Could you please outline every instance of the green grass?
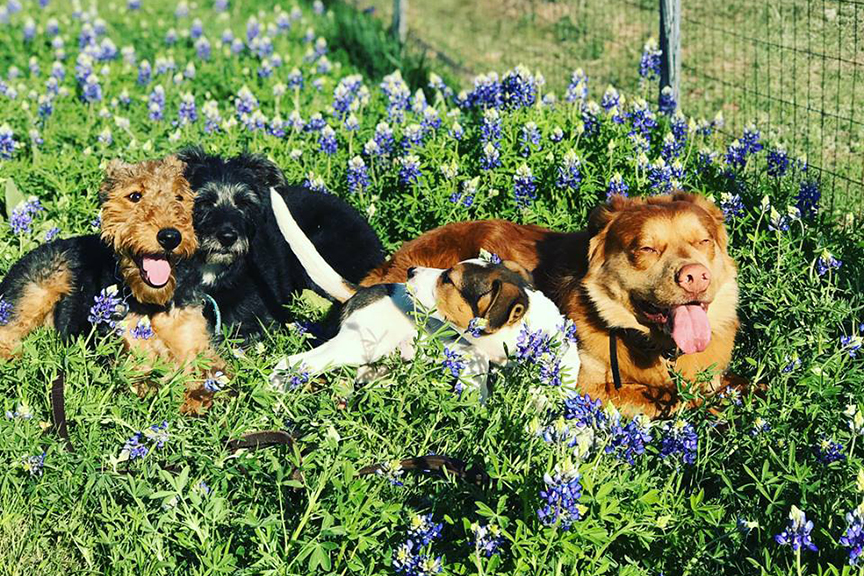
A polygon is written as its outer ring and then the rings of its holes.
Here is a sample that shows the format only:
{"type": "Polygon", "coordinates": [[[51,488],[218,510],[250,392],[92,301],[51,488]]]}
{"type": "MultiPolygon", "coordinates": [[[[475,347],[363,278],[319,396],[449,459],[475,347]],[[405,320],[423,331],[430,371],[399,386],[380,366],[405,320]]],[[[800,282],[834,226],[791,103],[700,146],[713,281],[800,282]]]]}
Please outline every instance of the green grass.
{"type": "MultiPolygon", "coordinates": [[[[236,374],[205,418],[185,418],[178,413],[185,384],[179,375],[143,400],[131,390],[137,359],[123,353],[118,342],[92,334],[66,343],[46,329],[28,337],[20,360],[0,364],[4,412],[28,406],[33,418],[0,418],[0,574],[389,574],[415,514],[430,514],[444,529],[425,552],[441,558],[447,574],[718,575],[796,573],[795,554],[774,542],[793,504],[807,511],[820,552],[802,552],[802,574],[852,575],[839,539],[847,527],[844,518],[863,498],[856,485],[864,441],[849,428],[848,404],[864,407],[864,368],[840,337],[861,338],[864,238],[854,220],[842,228],[824,214],[794,222],[786,233],[769,229],[770,214],[758,209],[764,195],[783,214],[808,176],[793,169],[781,179],[767,176],[763,151],[727,178],[720,157],[711,168],[699,168],[699,149],[725,150],[718,137],[691,134],[681,156],[683,186],[728,204],[729,194],[739,194],[746,210],[728,220],[732,254],[740,264],[741,324],[732,370],[769,388],[764,396],[722,401],[680,414],[698,433],[698,452],[692,465],[660,454],[664,423],[652,428],[653,440],[632,465],[604,451],[615,438],[602,426],[588,454],[543,439],[537,432],[560,421],[564,391],[543,384],[534,366],[514,362],[500,372],[490,401],[482,406],[472,392],[458,396],[441,368],[441,342],[423,344],[414,363],[388,359],[391,375],[370,385],[357,386],[349,369],[289,391],[272,390],[266,380],[278,357],[310,346],[296,325],[275,331],[243,349],[231,340],[221,347],[236,374]],[[452,455],[489,472],[488,487],[406,472],[395,486],[386,477],[357,475],[365,465],[429,453],[452,455]],[[569,462],[581,472],[581,517],[569,530],[543,524],[538,517],[545,474],[569,462]],[[299,437],[293,446],[230,454],[223,443],[250,431],[287,428],[299,437]],[[50,428],[49,386],[59,372],[65,373],[72,453],[50,428]],[[170,439],[141,459],[123,461],[120,454],[129,437],[165,420],[170,439]],[[502,553],[487,560],[471,544],[471,523],[498,525],[505,541],[502,553]],[[841,443],[845,459],[825,465],[815,455],[823,438],[841,443]],[[840,269],[819,277],[813,266],[826,249],[844,262],[840,269]],[[44,452],[42,475],[31,474],[22,463],[44,452]],[[759,524],[748,536],[735,528],[739,517],[759,524]],[[760,418],[770,422],[770,430],[752,433],[760,418]]],[[[74,75],[78,30],[69,6],[56,0],[42,13],[32,1],[0,31],[0,61],[25,71],[12,85],[18,98],[0,97],[0,112],[21,145],[0,169],[24,197],[36,195],[44,206],[28,232],[16,235],[0,221],[0,270],[40,243],[53,225],[65,236],[91,232],[102,169],[110,158],[133,160],[162,156],[194,142],[223,155],[247,149],[272,156],[293,182],[320,176],[329,190],[363,210],[389,250],[437,224],[473,218],[500,217],[567,230],[581,229],[617,171],[636,194],[652,192],[650,176],[638,164],[628,126],[601,114],[597,134],[580,134],[582,115],[574,105],[505,109],[501,115],[500,167],[486,172],[480,168],[482,115],[476,110],[457,111],[429,89],[425,94],[444,124],[414,149],[424,176],[420,183],[404,184],[392,159],[364,157],[372,180],[367,190],[351,193],[346,184],[346,167],[389,114],[377,80],[365,80],[370,99],[356,107],[359,129],[349,133],[329,110],[340,77],[388,68],[380,62],[352,62],[351,55],[393,53],[375,31],[372,48],[330,38],[332,71],[321,75],[305,60],[307,27],[325,35],[340,30],[335,14],[316,15],[304,4],[303,19],[273,41],[285,63],[268,79],[258,78],[259,59],[249,54],[228,57],[216,43],[225,26],[244,37],[247,18],[254,13],[265,26],[277,18],[266,2],[236,3],[227,15],[216,14],[207,2],[176,21],[172,3],[143,0],[141,13],[99,3],[100,14],[117,46],[135,45],[138,59],[173,55],[179,71],[194,61],[196,78],[176,83],[166,74],[138,86],[136,67],[112,61],[101,81],[103,101],[82,104],[74,75]],[[283,139],[236,125],[205,133],[202,115],[206,100],[216,100],[223,119],[235,118],[233,98],[245,84],[256,95],[264,116],[288,118],[295,106],[306,122],[318,112],[336,129],[340,148],[332,158],[320,153],[316,133],[290,131],[283,139]],[[23,44],[20,25],[30,16],[43,28],[50,16],[58,17],[67,48],[65,94],[55,98],[54,114],[40,121],[29,93],[42,94],[54,55],[44,36],[23,44]],[[166,29],[186,30],[197,16],[214,46],[210,62],[197,60],[192,42],[182,37],[173,48],[162,44],[166,29]],[[513,202],[513,176],[525,163],[537,182],[537,198],[525,209],[513,202]],[[576,189],[558,186],[559,168],[570,149],[580,158],[581,183],[576,189]],[[172,126],[184,92],[194,94],[200,119],[186,126],[172,126]],[[147,98],[156,83],[166,88],[165,120],[148,119],[147,98]],[[276,97],[272,88],[296,66],[304,72],[305,88],[276,97]],[[542,148],[522,157],[520,138],[525,123],[534,122],[542,134],[542,148]],[[475,187],[472,205],[450,202],[453,193],[475,187]],[[447,133],[457,119],[466,132],[458,144],[447,133]],[[42,77],[26,73],[31,54],[39,60],[42,77]],[[45,143],[35,148],[26,134],[37,127],[45,143]],[[106,127],[114,134],[111,145],[97,139],[106,127]],[[126,89],[131,103],[113,103],[126,89]]],[[[320,305],[306,296],[291,304],[299,321],[320,319],[320,305]]],[[[657,158],[670,121],[662,117],[650,134],[650,161],[657,158]]],[[[403,124],[392,121],[398,158],[406,125],[421,122],[411,111],[403,124]]],[[[13,193],[3,207],[8,217],[16,204],[13,193]]]]}

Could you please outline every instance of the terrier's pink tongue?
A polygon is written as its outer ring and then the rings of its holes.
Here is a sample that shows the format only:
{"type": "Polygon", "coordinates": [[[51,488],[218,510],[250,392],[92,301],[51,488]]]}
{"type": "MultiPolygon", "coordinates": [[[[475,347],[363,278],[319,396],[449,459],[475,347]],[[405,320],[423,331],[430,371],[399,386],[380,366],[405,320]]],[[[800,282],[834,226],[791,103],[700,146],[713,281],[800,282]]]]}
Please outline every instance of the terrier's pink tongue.
{"type": "Polygon", "coordinates": [[[164,286],[169,280],[171,272],[171,266],[167,259],[159,258],[143,257],[142,262],[142,268],[146,276],[146,280],[153,286],[158,287],[164,286]]]}
{"type": "Polygon", "coordinates": [[[711,337],[711,330],[706,311],[699,305],[681,305],[672,308],[669,321],[672,337],[683,353],[688,354],[704,351],[709,344],[711,337]]]}

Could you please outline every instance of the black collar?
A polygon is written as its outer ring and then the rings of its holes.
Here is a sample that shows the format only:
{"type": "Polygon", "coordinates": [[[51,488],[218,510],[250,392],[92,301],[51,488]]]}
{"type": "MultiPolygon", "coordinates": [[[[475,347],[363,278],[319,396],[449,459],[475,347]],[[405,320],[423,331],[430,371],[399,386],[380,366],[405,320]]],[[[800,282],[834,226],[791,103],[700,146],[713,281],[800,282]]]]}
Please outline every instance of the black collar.
{"type": "Polygon", "coordinates": [[[609,345],[610,361],[614,385],[616,390],[620,390],[622,385],[618,361],[617,350],[618,328],[612,328],[609,333],[609,345]]]}

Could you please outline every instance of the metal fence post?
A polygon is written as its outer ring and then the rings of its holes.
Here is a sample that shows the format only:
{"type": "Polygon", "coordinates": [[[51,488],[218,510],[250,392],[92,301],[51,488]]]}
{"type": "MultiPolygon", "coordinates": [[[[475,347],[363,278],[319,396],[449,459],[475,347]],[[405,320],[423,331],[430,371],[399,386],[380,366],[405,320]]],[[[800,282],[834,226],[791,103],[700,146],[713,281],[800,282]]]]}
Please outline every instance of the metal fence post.
{"type": "Polygon", "coordinates": [[[396,37],[400,43],[404,44],[407,38],[408,24],[408,0],[393,0],[392,32],[396,37]]]}
{"type": "Polygon", "coordinates": [[[680,37],[681,5],[680,0],[659,0],[660,8],[660,49],[662,53],[661,59],[660,86],[661,92],[664,87],[668,86],[672,89],[675,102],[680,104],[680,82],[681,70],[680,37]]]}

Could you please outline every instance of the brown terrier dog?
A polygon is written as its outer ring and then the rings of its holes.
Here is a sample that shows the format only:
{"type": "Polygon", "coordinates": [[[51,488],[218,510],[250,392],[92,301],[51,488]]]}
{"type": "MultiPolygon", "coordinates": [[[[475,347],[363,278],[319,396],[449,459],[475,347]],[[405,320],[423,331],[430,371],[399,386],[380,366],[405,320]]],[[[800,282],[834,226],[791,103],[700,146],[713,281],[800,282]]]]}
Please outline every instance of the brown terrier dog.
{"type": "Polygon", "coordinates": [[[727,238],[722,211],[703,197],[681,193],[644,199],[617,196],[593,212],[586,232],[558,233],[534,225],[519,225],[500,220],[456,223],[437,228],[405,244],[389,261],[368,275],[362,285],[405,282],[408,268],[418,266],[445,268],[477,255],[481,248],[518,263],[532,272],[537,287],[576,323],[582,362],[577,385],[592,397],[613,401],[626,414],[644,413],[650,417],[667,416],[678,408],[680,401],[670,369],[680,372],[688,381],[696,382],[701,371],[716,371],[711,382],[699,384],[704,392],[716,391],[730,384],[742,385],[738,379],[720,376],[729,364],[737,328],[737,267],[727,252],[727,238]]]}
{"type": "MultiPolygon", "coordinates": [[[[0,355],[7,358],[17,354],[22,339],[35,328],[42,326],[55,327],[65,338],[85,334],[93,328],[115,332],[123,338],[127,349],[143,352],[150,361],[162,360],[189,370],[191,362],[201,353],[210,361],[212,370],[224,369],[224,364],[212,348],[194,267],[186,263],[198,247],[192,223],[193,193],[183,175],[184,164],[173,156],[166,159],[129,164],[114,160],[109,164],[99,194],[102,233],[52,241],[30,252],[12,266],[0,285],[0,296],[12,312],[0,321],[0,355]]],[[[197,384],[187,390],[183,412],[197,412],[209,405],[212,397],[197,384]]]]}

